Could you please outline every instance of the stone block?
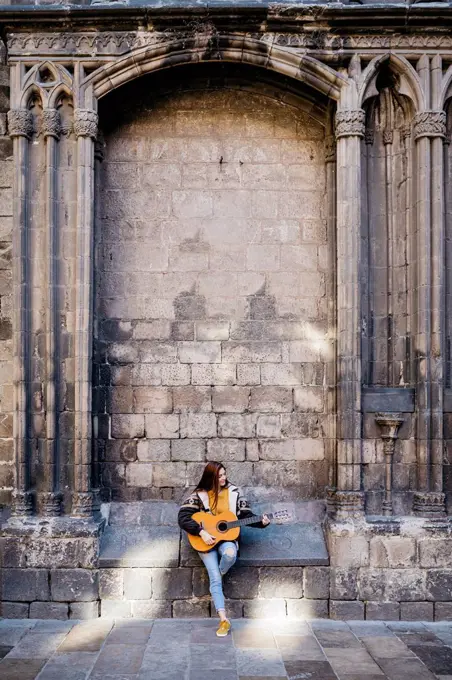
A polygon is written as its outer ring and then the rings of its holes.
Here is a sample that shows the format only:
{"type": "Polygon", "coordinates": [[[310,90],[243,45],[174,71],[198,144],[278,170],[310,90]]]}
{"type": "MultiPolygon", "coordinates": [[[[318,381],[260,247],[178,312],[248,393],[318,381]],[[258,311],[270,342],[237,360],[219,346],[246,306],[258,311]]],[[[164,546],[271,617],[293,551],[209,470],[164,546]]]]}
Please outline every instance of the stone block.
{"type": "Polygon", "coordinates": [[[416,543],[414,539],[409,537],[393,536],[376,536],[371,539],[370,544],[370,566],[383,568],[387,567],[402,568],[414,566],[416,559],[416,543]]]}
{"type": "Polygon", "coordinates": [[[82,569],[58,569],[50,571],[51,597],[52,600],[62,602],[72,601],[76,602],[97,600],[99,594],[98,571],[82,569]]]}
{"type": "Polygon", "coordinates": [[[105,600],[101,600],[100,607],[100,616],[103,618],[131,618],[132,614],[130,601],[105,600]]]}
{"type": "Polygon", "coordinates": [[[180,417],[180,434],[181,438],[204,438],[215,437],[217,432],[217,423],[215,414],[205,413],[182,413],[180,417]]]}
{"type": "Polygon", "coordinates": [[[186,364],[161,364],[161,381],[162,385],[174,386],[190,384],[190,366],[186,364]]]}
{"type": "Polygon", "coordinates": [[[243,342],[228,341],[222,343],[222,360],[227,363],[257,363],[259,364],[268,362],[279,363],[281,360],[281,343],[277,342],[261,342],[257,341],[243,342]]]}
{"type": "MultiPolygon", "coordinates": [[[[427,571],[426,586],[427,595],[425,599],[432,601],[452,601],[452,569],[433,569],[427,571]]],[[[420,597],[412,599],[421,599],[420,597]]],[[[402,598],[407,600],[411,598],[402,598]]]]}
{"type": "Polygon", "coordinates": [[[206,342],[197,341],[193,342],[181,342],[179,345],[179,359],[182,364],[205,364],[203,363],[216,364],[221,363],[221,343],[216,341],[206,342]]]}
{"type": "Polygon", "coordinates": [[[324,392],[323,387],[313,387],[299,386],[294,388],[294,406],[296,411],[308,413],[320,413],[324,411],[324,392]]]}
{"type": "Polygon", "coordinates": [[[210,387],[204,386],[196,386],[188,385],[186,386],[173,388],[173,409],[175,413],[188,411],[195,412],[208,412],[212,410],[211,399],[211,392],[210,387]]]}
{"type": "Polygon", "coordinates": [[[128,600],[147,600],[152,598],[152,569],[148,568],[135,568],[133,569],[124,569],[124,597],[128,600]]]}
{"type": "Polygon", "coordinates": [[[434,619],[436,622],[445,621],[452,621],[452,602],[434,602],[434,619]]]}
{"type": "Polygon", "coordinates": [[[182,462],[171,462],[169,463],[157,463],[153,464],[153,486],[158,487],[184,487],[186,482],[186,464],[182,462]]]}
{"type": "Polygon", "coordinates": [[[132,462],[126,466],[126,483],[128,487],[145,487],[150,488],[153,484],[153,463],[132,462]]]}
{"type": "Polygon", "coordinates": [[[284,599],[257,599],[253,600],[245,600],[243,604],[243,615],[247,618],[255,618],[272,619],[286,616],[286,603],[284,599]]]}
{"type": "Polygon", "coordinates": [[[189,568],[166,568],[161,569],[153,569],[152,575],[153,587],[153,600],[178,600],[191,598],[193,594],[192,589],[192,570],[189,568]]]}
{"type": "Polygon", "coordinates": [[[193,385],[204,385],[208,386],[213,385],[233,385],[236,381],[236,367],[235,363],[220,363],[218,364],[193,364],[191,368],[192,377],[191,381],[193,385]]]}
{"type": "Polygon", "coordinates": [[[300,364],[262,363],[261,368],[261,385],[274,385],[276,386],[285,385],[289,386],[294,385],[300,385],[302,382],[302,370],[300,364]]]}
{"type": "Polygon", "coordinates": [[[30,603],[30,613],[29,611],[30,618],[37,619],[66,620],[69,618],[69,606],[67,603],[45,602],[40,602],[36,601],[30,603]]]}
{"type": "Polygon", "coordinates": [[[332,567],[330,574],[330,597],[334,600],[353,600],[357,598],[358,592],[357,587],[358,569],[348,568],[332,567]]]}
{"type": "Polygon", "coordinates": [[[218,436],[229,438],[253,438],[256,434],[257,414],[220,414],[218,417],[218,436]]]}
{"type": "Polygon", "coordinates": [[[237,364],[237,385],[259,385],[261,381],[260,376],[260,365],[258,364],[244,363],[246,364],[237,364]]]}
{"type": "Polygon", "coordinates": [[[171,458],[171,441],[175,442],[179,440],[154,439],[156,440],[141,440],[137,442],[137,453],[138,461],[143,463],[150,462],[168,462],[171,458]]]}
{"type": "Polygon", "coordinates": [[[113,386],[108,390],[107,409],[109,413],[120,414],[125,414],[132,413],[134,409],[133,391],[132,387],[124,386],[113,386]]]}
{"type": "Polygon", "coordinates": [[[180,440],[173,440],[171,444],[171,459],[174,461],[182,461],[199,462],[205,460],[206,452],[206,442],[202,439],[182,439],[180,440]]]}
{"type": "Polygon", "coordinates": [[[311,460],[324,460],[324,443],[322,439],[305,438],[307,439],[297,439],[261,441],[260,446],[260,460],[285,460],[289,461],[296,460],[304,461],[311,460]]]}
{"type": "Polygon", "coordinates": [[[133,440],[107,440],[105,448],[105,460],[108,462],[121,462],[126,463],[135,461],[137,457],[137,441],[133,440]]]}
{"type": "Polygon", "coordinates": [[[356,601],[342,601],[330,600],[330,618],[337,620],[364,620],[364,602],[356,601]]]}
{"type": "Polygon", "coordinates": [[[0,616],[4,619],[27,619],[29,616],[29,603],[11,602],[6,602],[4,601],[0,603],[0,616]]]}
{"type": "Polygon", "coordinates": [[[259,442],[256,440],[247,440],[246,443],[246,460],[256,462],[259,460],[259,442]]]}
{"type": "MultiPolygon", "coordinates": [[[[174,341],[194,341],[194,323],[191,321],[174,321],[171,325],[171,339],[174,341]]],[[[186,304],[185,298],[183,302],[185,308],[183,313],[187,313],[186,304]]],[[[192,314],[192,310],[190,310],[189,314],[192,314]]]]}
{"type": "MultiPolygon", "coordinates": [[[[363,567],[369,565],[369,542],[365,536],[335,536],[333,535],[329,537],[329,549],[331,566],[350,567],[363,567]]],[[[371,597],[363,599],[373,599],[371,597]]]]}
{"type": "Polygon", "coordinates": [[[150,439],[170,439],[179,437],[179,416],[176,414],[150,414],[145,416],[145,425],[146,437],[150,439]]]}
{"type": "Polygon", "coordinates": [[[193,568],[193,595],[196,597],[203,597],[209,595],[209,579],[207,571],[204,566],[193,568]]]}
{"type": "Polygon", "coordinates": [[[133,390],[133,411],[138,414],[147,413],[171,413],[173,409],[171,390],[167,387],[156,386],[156,387],[149,386],[145,387],[135,387],[133,390]]]}
{"type": "Polygon", "coordinates": [[[246,387],[232,386],[219,386],[212,389],[212,409],[217,412],[224,413],[242,413],[248,409],[249,397],[250,390],[246,387]]]}
{"type": "Polygon", "coordinates": [[[426,588],[426,572],[419,569],[387,569],[361,568],[359,572],[358,583],[358,594],[360,600],[381,601],[416,601],[430,599],[448,599],[446,598],[427,597],[429,589],[428,584],[426,588]]]}
{"type": "MultiPolygon", "coordinates": [[[[243,617],[243,602],[236,600],[231,600],[225,599],[225,604],[227,613],[230,618],[235,619],[243,617]]],[[[217,617],[217,613],[213,604],[211,601],[210,606],[211,617],[217,617]]]]}
{"type": "MultiPolygon", "coordinates": [[[[35,600],[46,601],[50,599],[50,595],[48,579],[48,571],[45,569],[33,569],[3,568],[1,572],[2,584],[2,598],[7,601],[31,601],[35,600]]],[[[40,617],[31,617],[35,619],[40,617]]]]}
{"type": "Polygon", "coordinates": [[[196,341],[214,341],[229,340],[229,321],[197,321],[195,325],[196,341]]]}
{"type": "Polygon", "coordinates": [[[144,415],[139,415],[113,414],[111,420],[111,437],[119,439],[124,439],[139,438],[144,436],[144,415]]]}
{"type": "Polygon", "coordinates": [[[108,346],[107,357],[110,364],[135,364],[138,360],[138,348],[130,343],[113,343],[108,346]]]}
{"type": "Polygon", "coordinates": [[[139,346],[139,354],[141,363],[164,363],[169,364],[177,362],[177,345],[174,343],[169,343],[150,341],[142,341],[139,346]]]}
{"type": "Polygon", "coordinates": [[[146,322],[142,321],[137,322],[133,330],[133,336],[135,340],[165,340],[170,338],[171,330],[171,323],[167,320],[155,320],[146,322]]]}
{"type": "Polygon", "coordinates": [[[303,597],[303,567],[264,567],[259,570],[259,598],[292,598],[294,599],[303,597]]]}
{"type": "Polygon", "coordinates": [[[173,618],[204,618],[209,617],[210,611],[209,601],[205,600],[175,600],[172,605],[172,610],[173,618]]]}
{"type": "MultiPolygon", "coordinates": [[[[42,537],[31,540],[14,538],[4,539],[3,554],[3,567],[18,567],[27,568],[26,571],[21,571],[25,579],[33,579],[32,570],[43,568],[96,568],[98,551],[98,538],[54,538],[42,537]]],[[[47,571],[45,576],[38,578],[39,583],[47,583],[47,571]]],[[[31,587],[26,589],[33,592],[33,588],[31,587]]],[[[40,600],[47,599],[41,595],[40,600]]],[[[5,598],[14,600],[15,598],[5,598]]]]}
{"type": "Polygon", "coordinates": [[[400,617],[400,606],[398,602],[376,602],[368,601],[366,604],[366,620],[373,621],[398,621],[400,617]]]}
{"type": "Polygon", "coordinates": [[[210,460],[214,460],[221,461],[225,463],[232,461],[236,462],[245,460],[245,440],[225,438],[226,439],[213,439],[207,441],[207,458],[210,460]]]}
{"type": "Polygon", "coordinates": [[[266,415],[259,416],[257,420],[257,437],[277,438],[281,437],[281,415],[271,414],[264,414],[266,415]]]}
{"type": "MultiPolygon", "coordinates": [[[[112,384],[122,384],[126,385],[130,384],[136,386],[157,386],[162,384],[162,366],[153,364],[139,364],[132,367],[120,367],[121,370],[114,371],[112,368],[111,377],[112,384]]],[[[163,365],[176,370],[177,365],[163,365]]],[[[166,382],[163,384],[170,384],[172,383],[166,382]]],[[[165,373],[165,378],[167,378],[167,373],[165,373]]]]}
{"type": "Polygon", "coordinates": [[[328,600],[314,599],[295,599],[297,600],[286,599],[287,615],[290,618],[305,619],[316,619],[329,618],[328,600]]]}
{"type": "Polygon", "coordinates": [[[77,620],[86,620],[97,619],[99,616],[99,601],[95,600],[90,602],[75,602],[69,604],[69,618],[77,620]]]}
{"type": "Polygon", "coordinates": [[[400,602],[400,617],[402,621],[433,621],[434,607],[432,602],[400,602]]]}
{"type": "Polygon", "coordinates": [[[330,567],[305,567],[304,572],[304,594],[307,599],[328,599],[330,592],[330,567]]]}
{"type": "Polygon", "coordinates": [[[288,387],[280,387],[274,386],[270,387],[264,386],[251,387],[249,409],[251,411],[275,413],[291,412],[293,407],[293,398],[292,389],[288,387]]]}
{"type": "Polygon", "coordinates": [[[158,601],[136,600],[131,602],[131,613],[133,618],[142,619],[150,619],[171,618],[172,614],[172,609],[171,602],[162,600],[158,601]]]}
{"type": "Polygon", "coordinates": [[[452,546],[452,539],[440,538],[442,539],[422,539],[418,541],[419,549],[419,562],[421,567],[431,568],[432,567],[449,567],[451,562],[452,546]]]}
{"type": "Polygon", "coordinates": [[[233,599],[243,599],[258,598],[259,579],[259,572],[257,568],[251,567],[241,567],[240,569],[236,569],[227,574],[224,580],[224,592],[226,597],[233,599]]]}

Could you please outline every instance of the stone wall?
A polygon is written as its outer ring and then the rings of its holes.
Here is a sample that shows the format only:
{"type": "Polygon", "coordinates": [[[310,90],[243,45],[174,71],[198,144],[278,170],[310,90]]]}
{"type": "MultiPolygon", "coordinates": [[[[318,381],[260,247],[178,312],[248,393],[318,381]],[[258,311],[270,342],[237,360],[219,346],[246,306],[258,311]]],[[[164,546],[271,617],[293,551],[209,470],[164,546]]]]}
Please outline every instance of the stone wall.
{"type": "Polygon", "coordinates": [[[307,103],[294,97],[288,106],[281,90],[225,78],[194,80],[190,69],[164,93],[158,94],[156,79],[131,85],[104,102],[99,114],[105,137],[105,159],[102,165],[98,214],[97,314],[99,334],[99,386],[96,390],[103,462],[102,485],[116,499],[128,500],[167,496],[173,489],[195,484],[207,459],[223,461],[233,482],[308,499],[322,495],[327,479],[324,438],[329,434],[324,395],[327,322],[326,288],[327,264],[325,197],[324,126],[306,111],[307,103]]]}

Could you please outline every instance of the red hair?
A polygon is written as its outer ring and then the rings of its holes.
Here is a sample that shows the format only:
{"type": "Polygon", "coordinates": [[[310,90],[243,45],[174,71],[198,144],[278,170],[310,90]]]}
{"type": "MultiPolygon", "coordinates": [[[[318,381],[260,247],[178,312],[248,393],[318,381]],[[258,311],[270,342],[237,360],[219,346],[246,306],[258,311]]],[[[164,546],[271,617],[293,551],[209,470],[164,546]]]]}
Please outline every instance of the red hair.
{"type": "Polygon", "coordinates": [[[208,462],[198,483],[195,490],[197,491],[202,490],[207,492],[212,491],[214,492],[214,496],[213,509],[217,506],[220,487],[219,479],[220,471],[225,469],[224,465],[218,462],[211,461],[208,462]]]}

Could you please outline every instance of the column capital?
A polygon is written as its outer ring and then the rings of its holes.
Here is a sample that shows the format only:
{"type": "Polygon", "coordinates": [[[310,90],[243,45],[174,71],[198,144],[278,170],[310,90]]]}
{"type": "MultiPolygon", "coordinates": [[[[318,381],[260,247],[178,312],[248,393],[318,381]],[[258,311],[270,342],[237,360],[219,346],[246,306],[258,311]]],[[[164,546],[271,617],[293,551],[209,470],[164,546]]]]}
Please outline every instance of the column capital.
{"type": "Polygon", "coordinates": [[[434,110],[430,111],[424,111],[416,114],[413,121],[414,136],[415,141],[423,137],[440,137],[444,138],[446,135],[446,113],[441,110],[434,110]]]}
{"type": "Polygon", "coordinates": [[[331,487],[327,489],[327,501],[328,511],[331,517],[338,520],[353,518],[360,518],[364,516],[364,509],[365,497],[363,491],[356,491],[342,490],[331,487]]]}
{"type": "Polygon", "coordinates": [[[423,517],[439,518],[444,517],[446,513],[445,500],[445,494],[442,492],[431,491],[429,492],[414,492],[413,499],[413,511],[415,515],[423,517]]]}
{"type": "Polygon", "coordinates": [[[48,517],[56,517],[61,515],[62,494],[53,492],[43,492],[39,494],[39,499],[41,507],[41,514],[48,517]]]}
{"type": "Polygon", "coordinates": [[[356,109],[354,110],[341,110],[336,113],[335,120],[335,131],[336,139],[343,137],[355,136],[360,137],[364,137],[365,131],[365,113],[363,109],[356,109]]]}
{"type": "Polygon", "coordinates": [[[32,114],[28,109],[22,108],[8,110],[7,116],[9,136],[14,137],[22,137],[31,138],[33,131],[33,118],[32,114]]]}
{"type": "Polygon", "coordinates": [[[93,512],[93,494],[90,492],[74,492],[72,495],[72,510],[71,515],[77,517],[87,518],[92,516],[93,512]]]}
{"type": "Polygon", "coordinates": [[[12,516],[29,516],[33,514],[33,498],[31,492],[25,491],[14,490],[12,494],[12,516]]]}
{"type": "Polygon", "coordinates": [[[397,438],[399,428],[404,421],[404,418],[400,414],[392,413],[375,413],[375,420],[381,431],[381,438],[384,440],[391,440],[395,441],[397,438]]]}
{"type": "Polygon", "coordinates": [[[97,136],[98,126],[98,115],[95,111],[88,109],[75,109],[74,114],[74,130],[77,138],[80,137],[88,137],[95,140],[97,136]]]}
{"type": "Polygon", "coordinates": [[[58,139],[61,133],[61,120],[59,112],[55,109],[44,109],[42,112],[42,130],[44,137],[53,137],[58,139]]]}

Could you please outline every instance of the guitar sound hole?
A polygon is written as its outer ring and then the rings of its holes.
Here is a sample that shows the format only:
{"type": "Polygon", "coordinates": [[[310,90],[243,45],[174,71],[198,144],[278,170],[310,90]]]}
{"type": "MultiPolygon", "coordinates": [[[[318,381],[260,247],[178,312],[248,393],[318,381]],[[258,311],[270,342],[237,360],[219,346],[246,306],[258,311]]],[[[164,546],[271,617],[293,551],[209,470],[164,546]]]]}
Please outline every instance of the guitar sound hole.
{"type": "Polygon", "coordinates": [[[220,522],[219,522],[217,526],[218,531],[223,533],[227,531],[227,523],[224,521],[220,522]]]}

